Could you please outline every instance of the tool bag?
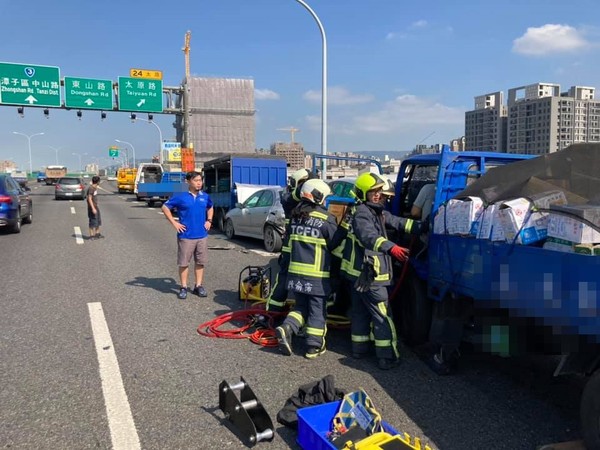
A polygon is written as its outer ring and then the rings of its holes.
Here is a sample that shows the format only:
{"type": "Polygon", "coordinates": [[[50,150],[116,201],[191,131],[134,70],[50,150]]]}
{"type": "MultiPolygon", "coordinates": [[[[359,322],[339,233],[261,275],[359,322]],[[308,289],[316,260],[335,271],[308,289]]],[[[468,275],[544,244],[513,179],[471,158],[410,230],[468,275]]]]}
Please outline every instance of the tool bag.
{"type": "Polygon", "coordinates": [[[382,421],[381,416],[374,406],[371,399],[362,388],[357,391],[346,394],[343,398],[338,411],[333,419],[333,429],[339,431],[348,430],[354,426],[358,426],[366,431],[367,435],[383,431],[382,421]]]}

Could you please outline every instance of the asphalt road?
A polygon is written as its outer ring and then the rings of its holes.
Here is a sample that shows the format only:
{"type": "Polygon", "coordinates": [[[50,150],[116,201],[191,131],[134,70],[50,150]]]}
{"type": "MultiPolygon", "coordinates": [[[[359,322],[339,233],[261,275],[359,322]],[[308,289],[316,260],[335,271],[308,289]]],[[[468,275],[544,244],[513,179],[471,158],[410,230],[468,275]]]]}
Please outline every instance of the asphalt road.
{"type": "MultiPolygon", "coordinates": [[[[0,447],[16,449],[64,449],[113,448],[112,439],[127,443],[120,448],[135,448],[136,437],[143,449],[183,449],[246,448],[225,424],[218,406],[218,385],[224,380],[234,384],[243,376],[274,420],[278,411],[299,386],[333,373],[338,387],[349,391],[364,387],[387,422],[439,449],[534,449],[543,444],[578,439],[578,403],[583,381],[576,377],[552,378],[548,360],[514,360],[474,354],[464,354],[458,374],[442,378],[431,373],[407,348],[402,347],[403,363],[391,372],[379,371],[372,359],[356,361],[350,358],[350,338],[348,330],[329,330],[327,353],[315,361],[305,360],[300,353],[287,357],[244,340],[207,339],[196,334],[198,325],[220,314],[245,307],[238,299],[238,275],[245,266],[275,263],[275,256],[261,252],[261,242],[249,240],[228,241],[216,231],[209,237],[210,261],[206,269],[207,299],[190,296],[185,301],[177,300],[176,234],[157,208],[150,208],[126,195],[117,195],[114,182],[102,182],[99,200],[106,239],[76,243],[74,226],[87,235],[86,204],[82,201],[54,201],[52,187],[33,186],[34,220],[17,235],[0,232],[0,406],[0,447]]],[[[259,443],[256,448],[297,448],[295,432],[276,424],[274,441],[259,443]]]]}

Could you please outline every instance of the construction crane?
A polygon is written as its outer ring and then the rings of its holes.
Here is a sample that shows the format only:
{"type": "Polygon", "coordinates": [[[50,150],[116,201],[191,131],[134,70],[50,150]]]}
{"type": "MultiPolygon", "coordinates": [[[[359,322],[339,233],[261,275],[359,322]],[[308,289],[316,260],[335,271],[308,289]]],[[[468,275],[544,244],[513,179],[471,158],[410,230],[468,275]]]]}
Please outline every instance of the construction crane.
{"type": "Polygon", "coordinates": [[[280,128],[276,130],[281,131],[287,131],[291,133],[291,143],[294,143],[294,137],[296,132],[300,132],[300,129],[298,129],[294,127],[289,127],[285,128],[280,128]]]}
{"type": "Polygon", "coordinates": [[[183,53],[184,51],[185,63],[185,73],[186,79],[190,77],[190,60],[189,55],[190,51],[190,47],[191,31],[188,30],[185,35],[184,42],[184,46],[182,49],[183,53]]]}

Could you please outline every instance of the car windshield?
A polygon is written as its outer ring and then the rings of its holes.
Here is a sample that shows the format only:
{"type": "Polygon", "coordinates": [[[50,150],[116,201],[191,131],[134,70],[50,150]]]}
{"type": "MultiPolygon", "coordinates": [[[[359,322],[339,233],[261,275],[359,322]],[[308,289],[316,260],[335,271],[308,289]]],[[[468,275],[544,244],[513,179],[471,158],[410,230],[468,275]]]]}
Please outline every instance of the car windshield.
{"type": "Polygon", "coordinates": [[[79,179],[75,178],[64,178],[59,181],[59,184],[66,185],[76,185],[81,184],[81,181],[79,179]]]}

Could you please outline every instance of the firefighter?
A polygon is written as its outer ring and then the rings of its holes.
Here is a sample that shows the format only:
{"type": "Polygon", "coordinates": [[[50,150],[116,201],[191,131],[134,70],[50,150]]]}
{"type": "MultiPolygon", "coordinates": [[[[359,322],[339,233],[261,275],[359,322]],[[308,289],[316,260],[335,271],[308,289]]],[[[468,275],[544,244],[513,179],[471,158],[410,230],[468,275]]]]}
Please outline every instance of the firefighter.
{"type": "Polygon", "coordinates": [[[269,311],[280,312],[285,309],[285,305],[288,295],[288,290],[286,285],[286,281],[289,263],[290,251],[288,244],[289,234],[289,228],[291,213],[300,201],[300,191],[303,185],[307,180],[315,178],[314,174],[306,169],[299,169],[292,174],[290,178],[287,191],[281,194],[281,203],[284,211],[285,219],[285,234],[282,249],[278,261],[280,269],[277,275],[270,295],[267,301],[266,309],[269,311]]]}
{"type": "Polygon", "coordinates": [[[295,304],[280,327],[276,328],[279,351],[288,356],[292,354],[291,340],[293,335],[298,333],[302,327],[306,325],[305,332],[307,349],[305,357],[312,360],[325,352],[326,316],[326,301],[331,292],[330,277],[331,250],[341,243],[342,233],[337,233],[338,227],[335,217],[324,208],[325,199],[332,192],[326,183],[317,179],[305,181],[300,192],[301,201],[292,213],[289,228],[290,232],[289,237],[290,259],[286,285],[287,289],[293,291],[295,296],[295,304]]]}
{"type": "Polygon", "coordinates": [[[381,197],[385,182],[379,175],[366,173],[359,176],[355,183],[355,195],[360,202],[356,207],[342,262],[342,272],[354,283],[351,294],[352,306],[351,324],[352,356],[358,359],[363,357],[369,352],[371,331],[374,338],[375,348],[379,369],[386,370],[395,367],[399,361],[399,357],[395,327],[388,313],[388,294],[387,287],[392,283],[392,257],[402,262],[407,261],[409,253],[407,249],[399,246],[387,239],[386,226],[400,231],[417,234],[421,227],[420,222],[394,216],[383,208],[381,197]]]}

